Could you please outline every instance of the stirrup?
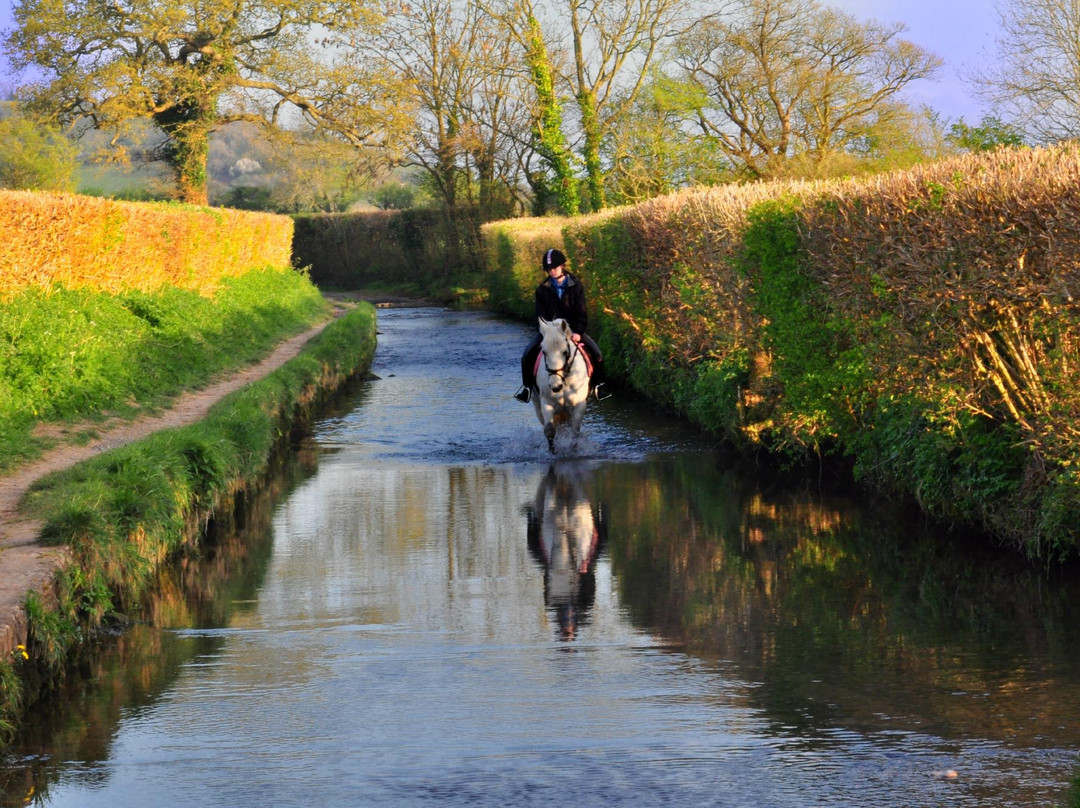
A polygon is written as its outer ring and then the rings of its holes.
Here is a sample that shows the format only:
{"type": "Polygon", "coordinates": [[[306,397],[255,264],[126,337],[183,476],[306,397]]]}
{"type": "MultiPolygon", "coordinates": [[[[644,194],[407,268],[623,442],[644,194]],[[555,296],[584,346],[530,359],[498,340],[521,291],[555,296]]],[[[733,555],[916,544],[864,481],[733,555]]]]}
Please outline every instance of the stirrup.
{"type": "Polygon", "coordinates": [[[523,385],[513,396],[515,399],[523,403],[529,403],[531,400],[531,390],[527,387],[523,385]]]}
{"type": "Polygon", "coordinates": [[[612,397],[613,393],[602,391],[606,383],[602,382],[597,384],[592,388],[591,393],[598,402],[612,397]]]}

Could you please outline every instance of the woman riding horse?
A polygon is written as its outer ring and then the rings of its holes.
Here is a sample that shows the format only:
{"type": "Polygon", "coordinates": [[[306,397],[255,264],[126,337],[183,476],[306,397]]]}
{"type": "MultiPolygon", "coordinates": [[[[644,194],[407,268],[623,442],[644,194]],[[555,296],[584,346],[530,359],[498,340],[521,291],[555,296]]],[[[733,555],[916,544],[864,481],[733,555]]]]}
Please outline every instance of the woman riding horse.
{"type": "MultiPolygon", "coordinates": [[[[552,321],[559,318],[564,319],[572,328],[574,340],[585,347],[594,369],[591,379],[591,388],[598,400],[602,397],[599,391],[604,382],[602,354],[594,340],[587,334],[588,318],[585,290],[580,280],[566,270],[566,256],[557,249],[549,249],[544,254],[541,264],[548,277],[538,285],[535,294],[535,313],[537,318],[552,321]]],[[[541,336],[538,332],[521,358],[522,386],[514,397],[527,404],[536,388],[534,369],[541,345],[541,336]]]]}

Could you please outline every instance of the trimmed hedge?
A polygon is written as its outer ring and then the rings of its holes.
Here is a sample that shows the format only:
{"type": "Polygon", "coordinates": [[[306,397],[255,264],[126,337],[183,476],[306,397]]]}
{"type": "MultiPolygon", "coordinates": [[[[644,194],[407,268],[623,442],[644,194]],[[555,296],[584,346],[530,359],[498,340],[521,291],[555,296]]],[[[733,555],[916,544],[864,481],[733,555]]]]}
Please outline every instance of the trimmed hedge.
{"type": "Polygon", "coordinates": [[[0,302],[7,302],[29,286],[48,290],[54,287],[85,288],[116,293],[128,290],[151,292],[166,286],[195,291],[204,296],[214,294],[225,278],[242,274],[255,266],[289,267],[293,222],[286,216],[165,203],[133,203],[69,194],[0,190],[0,302]]]}
{"type": "Polygon", "coordinates": [[[295,233],[293,243],[293,264],[309,268],[311,280],[323,289],[350,290],[373,286],[396,286],[411,285],[421,292],[440,292],[456,284],[470,285],[481,262],[479,251],[479,236],[475,211],[465,210],[453,214],[437,209],[411,209],[402,211],[304,215],[295,217],[295,233]]]}
{"type": "Polygon", "coordinates": [[[860,479],[878,489],[915,499],[925,511],[953,524],[974,525],[1040,558],[1074,556],[1080,541],[1075,502],[1080,485],[1080,385],[1075,372],[1080,341],[1080,147],[1063,146],[1036,150],[999,150],[867,179],[817,183],[772,183],[691,191],[583,219],[496,223],[484,227],[492,297],[503,311],[531,319],[532,265],[539,254],[532,234],[562,229],[562,244],[589,288],[592,329],[605,352],[609,370],[646,395],[746,449],[763,448],[796,460],[817,456],[844,457],[860,479]]]}

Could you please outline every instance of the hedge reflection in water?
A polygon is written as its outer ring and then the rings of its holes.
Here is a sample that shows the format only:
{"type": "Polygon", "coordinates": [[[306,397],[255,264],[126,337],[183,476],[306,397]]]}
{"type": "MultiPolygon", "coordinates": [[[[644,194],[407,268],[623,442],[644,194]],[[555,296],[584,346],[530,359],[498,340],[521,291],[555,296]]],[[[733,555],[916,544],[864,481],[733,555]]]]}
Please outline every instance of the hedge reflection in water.
{"type": "MultiPolygon", "coordinates": [[[[620,609],[636,627],[661,643],[751,686],[744,691],[776,735],[826,750],[838,733],[917,733],[931,743],[979,739],[1003,748],[1056,750],[1056,771],[1035,773],[1015,790],[1017,804],[1027,804],[1060,777],[1060,750],[1074,748],[1080,731],[1080,629],[1070,618],[1078,587],[1011,561],[1009,556],[946,543],[917,520],[906,521],[890,506],[871,510],[812,490],[770,485],[719,465],[714,455],[677,455],[634,463],[561,462],[537,471],[535,495],[524,507],[522,533],[544,579],[544,597],[558,641],[587,640],[593,614],[613,601],[594,602],[596,556],[605,556],[620,609]]],[[[316,466],[311,456],[304,455],[243,511],[241,529],[223,533],[206,558],[183,560],[161,581],[161,592],[142,619],[84,664],[50,715],[38,716],[17,744],[18,762],[2,769],[4,804],[19,805],[33,787],[39,798],[70,761],[81,761],[79,780],[93,782],[96,761],[107,761],[119,722],[162,699],[185,666],[202,656],[217,657],[225,640],[209,632],[161,632],[154,625],[187,628],[226,626],[260,594],[272,547],[272,505],[316,466]]],[[[515,472],[509,468],[447,468],[451,500],[473,504],[479,521],[488,495],[502,491],[515,472]]],[[[478,557],[457,542],[479,542],[483,535],[473,528],[452,536],[462,564],[478,557]]],[[[420,495],[400,507],[423,510],[420,495]]]]}
{"type": "Polygon", "coordinates": [[[812,734],[840,724],[854,730],[912,730],[949,738],[971,735],[1023,746],[1073,746],[1080,737],[1080,634],[1072,607],[1080,594],[1076,584],[1050,580],[1055,575],[1022,565],[1006,553],[946,542],[919,520],[904,521],[895,508],[857,508],[851,501],[780,489],[771,492],[734,473],[701,468],[708,458],[686,457],[641,474],[641,468],[612,466],[596,476],[595,495],[610,511],[608,550],[624,607],[638,626],[659,634],[698,658],[737,665],[739,675],[761,682],[755,696],[780,731],[812,734]]]}
{"type": "MultiPolygon", "coordinates": [[[[141,708],[154,705],[170,688],[185,665],[202,656],[215,656],[226,639],[204,634],[178,635],[176,629],[223,626],[234,616],[253,607],[271,558],[273,543],[271,524],[275,506],[290,490],[314,472],[318,461],[310,450],[279,459],[279,467],[255,495],[239,497],[227,523],[210,526],[204,552],[198,557],[182,558],[160,573],[153,596],[122,630],[101,637],[87,650],[58,692],[37,707],[12,746],[10,759],[0,769],[0,807],[20,806],[47,798],[50,781],[73,760],[88,764],[81,775],[88,785],[95,779],[92,763],[108,760],[116,729],[122,718],[138,713],[141,708]]],[[[103,769],[99,776],[104,781],[109,775],[103,769]]]]}

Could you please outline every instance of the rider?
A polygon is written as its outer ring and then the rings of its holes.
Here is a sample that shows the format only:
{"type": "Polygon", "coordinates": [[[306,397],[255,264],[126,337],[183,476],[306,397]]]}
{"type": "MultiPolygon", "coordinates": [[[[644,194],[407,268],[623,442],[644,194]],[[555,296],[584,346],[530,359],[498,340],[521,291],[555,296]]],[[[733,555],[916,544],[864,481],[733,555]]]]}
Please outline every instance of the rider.
{"type": "MultiPolygon", "coordinates": [[[[601,399],[599,389],[604,384],[603,357],[595,341],[587,334],[588,318],[585,290],[580,280],[566,270],[567,259],[559,249],[549,249],[543,255],[541,264],[548,277],[538,285],[535,294],[535,317],[551,321],[557,318],[566,320],[573,333],[572,339],[584,346],[593,364],[592,391],[601,399]]],[[[541,336],[538,332],[521,357],[522,385],[514,397],[520,401],[528,403],[535,388],[534,368],[541,344],[541,336]]]]}

